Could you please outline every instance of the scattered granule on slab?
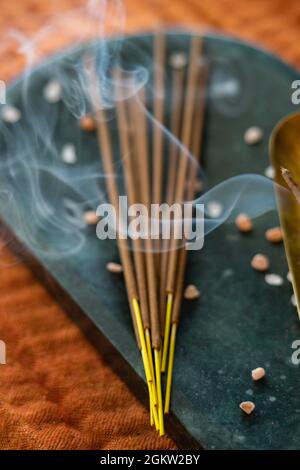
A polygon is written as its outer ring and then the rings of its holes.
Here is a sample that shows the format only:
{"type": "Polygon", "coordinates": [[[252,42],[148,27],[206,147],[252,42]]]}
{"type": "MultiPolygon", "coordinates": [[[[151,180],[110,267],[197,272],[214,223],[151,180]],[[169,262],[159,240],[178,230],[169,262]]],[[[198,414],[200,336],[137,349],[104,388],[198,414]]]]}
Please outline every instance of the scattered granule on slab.
{"type": "Polygon", "coordinates": [[[253,269],[263,272],[268,270],[270,265],[270,263],[268,257],[262,254],[257,254],[252,258],[251,263],[251,265],[253,269]]]}
{"type": "Polygon", "coordinates": [[[94,118],[90,115],[86,115],[80,118],[80,128],[85,131],[87,132],[91,132],[95,131],[96,127],[96,124],[94,118]]]}
{"type": "Polygon", "coordinates": [[[253,402],[249,401],[244,401],[246,402],[241,402],[239,406],[242,411],[249,415],[253,412],[255,408],[255,404],[253,402]]]}
{"type": "Polygon", "coordinates": [[[123,272],[123,268],[121,264],[113,262],[108,262],[106,265],[107,270],[112,273],[121,273],[123,272]]]}
{"type": "Polygon", "coordinates": [[[283,237],[282,229],[279,227],[275,227],[268,229],[265,233],[266,239],[269,241],[273,243],[278,243],[282,241],[283,237]]]}
{"type": "Polygon", "coordinates": [[[269,274],[266,274],[265,277],[265,282],[270,285],[273,286],[281,286],[283,283],[283,279],[280,275],[273,273],[269,274]]]}
{"type": "Polygon", "coordinates": [[[21,113],[19,109],[12,105],[4,105],[1,109],[1,116],[2,118],[5,122],[13,124],[19,121],[21,117],[21,113]]]}
{"type": "Polygon", "coordinates": [[[270,179],[274,179],[275,175],[275,170],[273,166],[271,165],[270,165],[265,169],[264,174],[265,176],[270,179]]]}
{"type": "Polygon", "coordinates": [[[260,380],[265,377],[266,373],[264,368],[263,367],[259,367],[254,369],[253,369],[251,373],[252,377],[253,380],[256,381],[260,380]]]}
{"type": "Polygon", "coordinates": [[[292,283],[292,276],[290,272],[288,272],[286,277],[289,282],[292,283]]]}
{"type": "Polygon", "coordinates": [[[200,292],[196,286],[191,284],[185,288],[184,294],[184,298],[188,300],[194,300],[200,297],[200,292]]]}
{"type": "Polygon", "coordinates": [[[99,220],[99,216],[97,215],[95,211],[91,210],[87,211],[83,214],[83,216],[84,222],[88,225],[96,225],[99,220]]]}
{"type": "Polygon", "coordinates": [[[297,302],[295,294],[294,293],[291,297],[291,302],[294,307],[297,307],[297,302]]]}
{"type": "Polygon", "coordinates": [[[43,91],[43,95],[44,97],[47,102],[53,104],[59,102],[62,96],[62,88],[60,82],[57,80],[53,80],[49,82],[48,82],[43,91]]]}
{"type": "Polygon", "coordinates": [[[209,201],[206,206],[208,216],[212,218],[216,218],[220,217],[223,211],[223,206],[220,202],[216,201],[209,201]]]}
{"type": "Polygon", "coordinates": [[[253,223],[249,216],[248,215],[244,213],[241,213],[236,217],[235,222],[235,223],[240,232],[248,232],[252,231],[253,227],[253,223]]]}
{"type": "Polygon", "coordinates": [[[201,192],[203,189],[203,184],[201,180],[200,179],[196,179],[194,183],[194,191],[197,193],[201,192]]]}
{"type": "Polygon", "coordinates": [[[225,269],[222,273],[222,278],[226,279],[234,275],[234,271],[230,268],[225,269]]]}
{"type": "Polygon", "coordinates": [[[249,145],[255,145],[262,141],[263,136],[263,132],[260,128],[256,126],[252,126],[245,131],[244,138],[245,142],[249,145]]]}
{"type": "Polygon", "coordinates": [[[77,161],[76,150],[74,145],[70,143],[68,143],[63,146],[61,154],[62,158],[63,161],[68,164],[73,164],[77,161]]]}
{"type": "Polygon", "coordinates": [[[187,63],[187,57],[185,53],[181,52],[175,52],[170,56],[169,61],[169,63],[172,68],[177,69],[182,69],[186,67],[187,63]]]}

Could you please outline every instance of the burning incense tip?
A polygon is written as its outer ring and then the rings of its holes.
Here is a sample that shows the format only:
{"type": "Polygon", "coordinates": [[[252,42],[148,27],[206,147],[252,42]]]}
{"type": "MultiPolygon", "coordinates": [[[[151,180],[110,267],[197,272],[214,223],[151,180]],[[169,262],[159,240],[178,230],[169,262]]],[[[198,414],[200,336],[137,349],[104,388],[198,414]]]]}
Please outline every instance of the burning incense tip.
{"type": "Polygon", "coordinates": [[[281,172],[282,176],[286,182],[290,189],[294,195],[299,205],[300,205],[300,188],[294,179],[290,171],[287,169],[283,167],[281,167],[281,172]]]}
{"type": "Polygon", "coordinates": [[[280,167],[282,176],[285,178],[287,175],[291,176],[290,171],[287,169],[283,167],[280,167]]]}

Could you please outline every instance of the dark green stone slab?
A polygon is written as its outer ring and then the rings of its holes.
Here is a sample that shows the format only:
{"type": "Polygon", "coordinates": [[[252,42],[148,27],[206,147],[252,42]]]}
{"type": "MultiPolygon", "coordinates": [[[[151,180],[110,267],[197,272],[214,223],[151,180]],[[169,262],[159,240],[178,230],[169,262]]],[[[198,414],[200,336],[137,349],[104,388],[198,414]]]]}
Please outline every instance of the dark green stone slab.
{"type": "MultiPolygon", "coordinates": [[[[174,413],[190,435],[203,447],[209,449],[300,449],[300,429],[299,368],[291,363],[291,343],[300,337],[300,330],[296,309],[290,304],[291,286],[286,280],[287,266],[283,246],[270,245],[264,238],[265,229],[278,223],[277,216],[275,212],[257,218],[253,233],[242,237],[231,224],[225,224],[207,237],[202,251],[189,253],[187,281],[197,284],[201,290],[201,299],[195,303],[184,303],[176,353],[172,407],[174,413]],[[256,252],[265,252],[272,262],[272,271],[282,275],[285,281],[282,287],[271,287],[264,282],[263,276],[250,269],[250,260],[256,252]],[[239,410],[239,403],[248,399],[256,402],[256,409],[252,416],[246,416],[239,410]],[[258,366],[266,367],[267,378],[259,383],[253,383],[250,370],[258,366]]],[[[268,137],[278,120],[295,109],[291,102],[291,82],[300,77],[296,72],[267,53],[237,41],[221,37],[207,36],[205,40],[205,54],[211,66],[211,80],[232,79],[241,89],[236,96],[217,100],[213,98],[216,88],[210,86],[206,119],[203,158],[208,187],[240,173],[263,173],[268,164],[268,137]],[[246,146],[243,140],[244,131],[251,125],[259,125],[264,131],[263,144],[254,147],[246,146]]],[[[22,225],[2,214],[4,221],[29,248],[33,255],[85,313],[139,375],[143,375],[140,358],[136,348],[122,279],[110,275],[105,268],[105,263],[117,258],[116,246],[111,242],[98,242],[92,229],[83,231],[84,246],[67,258],[51,258],[43,253],[49,246],[62,248],[66,242],[45,230],[34,229],[35,219],[32,215],[33,206],[29,200],[31,192],[22,180],[23,196],[19,206],[25,217],[29,217],[38,243],[31,245],[22,225]]],[[[76,121],[61,103],[55,110],[40,100],[42,89],[49,78],[55,75],[66,58],[71,61],[83,51],[77,48],[55,57],[32,77],[29,88],[30,106],[24,109],[24,80],[18,81],[9,91],[8,99],[22,109],[24,129],[30,120],[29,107],[39,112],[39,122],[57,120],[51,139],[59,149],[67,141],[74,141],[79,149],[79,161],[72,171],[82,172],[83,164],[93,164],[100,171],[96,140],[89,135],[79,134],[76,121]]],[[[123,47],[124,62],[150,64],[152,51],[152,35],[143,35],[125,39],[123,47]]],[[[61,194],[46,173],[40,179],[39,189],[55,207],[61,194]]],[[[191,35],[183,33],[168,33],[168,50],[187,50],[191,35]]],[[[16,135],[12,126],[1,124],[1,150],[5,153],[5,145],[16,135]]],[[[95,195],[94,189],[85,187],[87,197],[92,199],[95,195]]],[[[66,187],[66,196],[77,199],[78,195],[66,187]]],[[[1,181],[9,176],[2,167],[1,181]]]]}

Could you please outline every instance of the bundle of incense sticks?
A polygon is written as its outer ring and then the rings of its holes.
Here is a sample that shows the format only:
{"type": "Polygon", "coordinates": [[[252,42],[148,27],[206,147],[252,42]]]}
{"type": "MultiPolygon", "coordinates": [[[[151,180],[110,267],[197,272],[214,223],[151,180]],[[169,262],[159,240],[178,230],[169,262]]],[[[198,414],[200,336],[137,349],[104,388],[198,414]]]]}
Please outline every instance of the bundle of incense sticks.
{"type": "MultiPolygon", "coordinates": [[[[178,51],[167,57],[166,38],[160,33],[154,37],[153,58],[154,78],[153,82],[152,115],[147,111],[150,98],[145,87],[140,88],[128,99],[122,92],[123,71],[118,67],[112,71],[115,96],[120,152],[122,156],[124,181],[129,204],[142,203],[148,208],[154,203],[170,203],[194,200],[197,180],[197,166],[194,159],[200,160],[202,131],[204,118],[207,72],[202,60],[203,38],[195,35],[191,40],[189,53],[178,51]],[[166,66],[171,67],[171,91],[167,90],[166,66]],[[169,123],[166,118],[167,91],[171,102],[169,123]],[[170,132],[163,132],[168,124],[170,132]],[[167,139],[171,132],[173,138],[167,139]]],[[[183,292],[187,252],[174,233],[170,240],[153,239],[149,236],[144,239],[133,239],[129,250],[128,241],[121,238],[117,240],[137,344],[141,354],[149,393],[150,421],[160,435],[164,435],[164,414],[169,413],[176,337],[179,323],[181,301],[183,292]],[[161,375],[167,371],[165,394],[161,375]]],[[[94,58],[89,57],[86,64],[90,85],[91,101],[94,108],[103,167],[105,174],[108,197],[118,216],[118,200],[120,190],[115,171],[111,128],[101,101],[101,95],[94,58]]]]}

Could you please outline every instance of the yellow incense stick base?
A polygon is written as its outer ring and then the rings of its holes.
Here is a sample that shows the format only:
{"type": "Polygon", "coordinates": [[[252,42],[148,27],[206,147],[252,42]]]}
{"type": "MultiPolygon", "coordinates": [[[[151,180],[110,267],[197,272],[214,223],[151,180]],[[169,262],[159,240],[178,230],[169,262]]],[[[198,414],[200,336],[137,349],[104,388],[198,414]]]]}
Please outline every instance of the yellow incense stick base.
{"type": "MultiPolygon", "coordinates": [[[[152,410],[154,422],[157,430],[159,429],[159,420],[156,407],[154,403],[157,399],[154,400],[154,395],[156,396],[155,384],[152,379],[151,369],[149,364],[149,360],[144,332],[141,315],[140,308],[137,299],[133,297],[132,301],[133,309],[135,315],[138,332],[141,346],[141,352],[145,373],[146,378],[149,392],[150,410],[152,410]]],[[[151,421],[151,414],[150,419],[151,421]]]]}
{"type": "Polygon", "coordinates": [[[158,401],[158,408],[159,428],[159,432],[160,436],[164,435],[165,431],[164,432],[164,427],[163,406],[162,399],[161,378],[161,373],[160,362],[159,351],[155,349],[154,352],[155,365],[156,375],[157,397],[158,401]]]}
{"type": "Polygon", "coordinates": [[[165,414],[168,414],[170,409],[171,390],[172,386],[173,368],[174,364],[175,346],[176,340],[177,326],[175,323],[172,325],[170,342],[169,361],[168,365],[167,382],[166,387],[165,402],[165,406],[164,410],[165,414]]]}
{"type": "Polygon", "coordinates": [[[173,294],[169,293],[167,297],[167,301],[166,316],[165,324],[164,341],[163,346],[162,361],[161,372],[164,373],[166,369],[169,340],[171,323],[171,319],[173,300],[173,294]]]}
{"type": "Polygon", "coordinates": [[[151,342],[150,332],[148,328],[146,329],[145,330],[145,336],[147,351],[148,359],[151,375],[151,380],[153,383],[153,388],[152,386],[153,392],[153,397],[154,405],[157,405],[157,396],[155,384],[155,377],[153,360],[151,342]]]}
{"type": "Polygon", "coordinates": [[[151,378],[152,376],[148,358],[147,349],[144,332],[141,315],[140,308],[138,302],[136,298],[132,299],[133,310],[135,315],[138,332],[141,346],[141,351],[145,353],[143,359],[145,360],[144,363],[145,367],[146,379],[150,381],[151,383],[151,378]]]}
{"type": "Polygon", "coordinates": [[[155,426],[155,427],[158,432],[159,428],[159,421],[157,407],[154,405],[153,400],[153,384],[152,384],[148,382],[149,399],[150,407],[150,424],[151,422],[151,416],[154,422],[155,426]]]}

